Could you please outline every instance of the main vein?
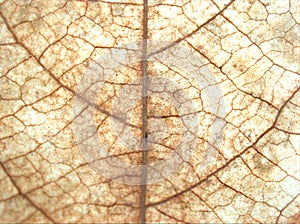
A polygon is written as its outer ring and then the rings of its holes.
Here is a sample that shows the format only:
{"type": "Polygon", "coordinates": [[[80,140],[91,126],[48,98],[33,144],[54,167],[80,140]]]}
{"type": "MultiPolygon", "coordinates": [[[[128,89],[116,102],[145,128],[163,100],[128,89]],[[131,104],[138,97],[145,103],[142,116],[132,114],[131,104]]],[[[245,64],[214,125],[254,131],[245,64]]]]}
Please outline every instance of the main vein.
{"type": "Polygon", "coordinates": [[[148,154],[148,141],[147,118],[147,92],[148,88],[147,65],[147,49],[148,27],[148,0],[144,0],[143,17],[143,32],[142,55],[142,145],[143,149],[142,156],[141,184],[140,211],[140,222],[145,224],[146,220],[145,216],[146,210],[146,202],[147,180],[147,176],[148,154]]]}

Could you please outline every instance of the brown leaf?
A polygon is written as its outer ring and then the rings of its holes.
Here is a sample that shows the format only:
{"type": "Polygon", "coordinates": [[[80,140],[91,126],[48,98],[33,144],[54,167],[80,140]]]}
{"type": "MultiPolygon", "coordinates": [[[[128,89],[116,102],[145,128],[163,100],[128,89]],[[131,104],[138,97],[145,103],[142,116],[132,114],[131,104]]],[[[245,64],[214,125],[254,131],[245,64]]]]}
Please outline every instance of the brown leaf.
{"type": "Polygon", "coordinates": [[[245,223],[299,223],[300,193],[300,129],[299,25],[300,5],[297,0],[122,0],[51,0],[0,0],[0,164],[0,222],[56,223],[85,222],[112,223],[120,222],[245,223]]]}

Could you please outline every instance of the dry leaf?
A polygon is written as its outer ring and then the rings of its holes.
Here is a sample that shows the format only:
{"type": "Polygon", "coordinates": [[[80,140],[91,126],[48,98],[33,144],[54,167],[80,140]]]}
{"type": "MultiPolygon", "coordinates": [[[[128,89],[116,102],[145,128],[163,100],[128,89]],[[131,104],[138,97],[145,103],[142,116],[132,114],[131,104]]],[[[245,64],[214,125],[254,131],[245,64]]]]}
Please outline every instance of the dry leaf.
{"type": "Polygon", "coordinates": [[[0,163],[0,223],[26,222],[53,223],[91,222],[104,223],[128,222],[195,223],[299,223],[300,205],[300,100],[300,62],[300,2],[295,0],[86,0],[0,0],[0,163]]]}

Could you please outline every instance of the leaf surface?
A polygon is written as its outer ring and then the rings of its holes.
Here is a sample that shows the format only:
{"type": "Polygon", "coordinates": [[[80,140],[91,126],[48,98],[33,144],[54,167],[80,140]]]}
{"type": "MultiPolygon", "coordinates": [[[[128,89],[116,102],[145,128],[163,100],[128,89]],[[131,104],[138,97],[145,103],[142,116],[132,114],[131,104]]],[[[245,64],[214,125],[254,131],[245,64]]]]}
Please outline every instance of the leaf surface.
{"type": "Polygon", "coordinates": [[[143,0],[95,0],[91,1],[51,0],[0,0],[0,186],[0,222],[99,222],[104,223],[127,222],[238,223],[299,223],[300,205],[300,110],[299,39],[300,5],[298,0],[143,0]]]}

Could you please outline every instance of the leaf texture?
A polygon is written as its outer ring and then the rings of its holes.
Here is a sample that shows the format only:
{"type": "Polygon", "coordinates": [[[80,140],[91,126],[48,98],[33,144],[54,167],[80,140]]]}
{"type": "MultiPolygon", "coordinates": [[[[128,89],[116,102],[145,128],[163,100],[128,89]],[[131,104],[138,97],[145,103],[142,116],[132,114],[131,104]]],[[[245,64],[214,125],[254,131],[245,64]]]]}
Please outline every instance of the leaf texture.
{"type": "Polygon", "coordinates": [[[300,91],[300,35],[300,2],[296,0],[76,0],[0,0],[0,164],[0,223],[72,223],[76,222],[117,223],[141,222],[182,223],[299,223],[300,209],[300,91]]]}

